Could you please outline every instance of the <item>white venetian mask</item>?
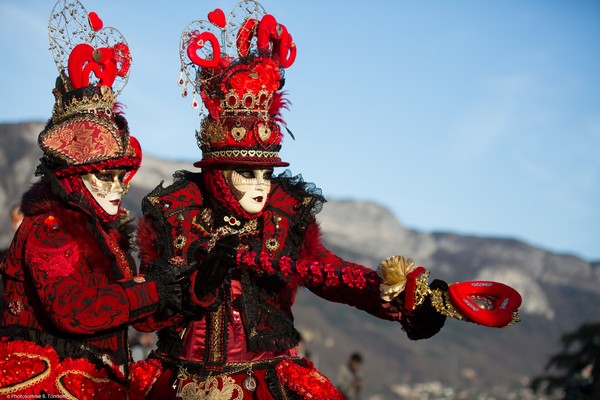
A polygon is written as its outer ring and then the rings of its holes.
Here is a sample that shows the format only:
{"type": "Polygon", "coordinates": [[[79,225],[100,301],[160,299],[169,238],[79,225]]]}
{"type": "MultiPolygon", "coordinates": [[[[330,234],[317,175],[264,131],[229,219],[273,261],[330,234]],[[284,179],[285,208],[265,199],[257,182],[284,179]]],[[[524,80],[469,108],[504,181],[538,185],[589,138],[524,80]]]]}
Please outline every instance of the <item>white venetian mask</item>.
{"type": "Polygon", "coordinates": [[[236,199],[244,210],[250,214],[256,214],[262,211],[266,204],[271,185],[271,178],[273,173],[273,169],[237,169],[226,171],[225,176],[226,180],[236,199]]]}
{"type": "Polygon", "coordinates": [[[123,181],[126,170],[111,169],[98,172],[86,174],[81,176],[83,182],[85,186],[101,208],[108,214],[112,216],[117,215],[120,205],[122,196],[124,192],[124,185],[123,181]]]}

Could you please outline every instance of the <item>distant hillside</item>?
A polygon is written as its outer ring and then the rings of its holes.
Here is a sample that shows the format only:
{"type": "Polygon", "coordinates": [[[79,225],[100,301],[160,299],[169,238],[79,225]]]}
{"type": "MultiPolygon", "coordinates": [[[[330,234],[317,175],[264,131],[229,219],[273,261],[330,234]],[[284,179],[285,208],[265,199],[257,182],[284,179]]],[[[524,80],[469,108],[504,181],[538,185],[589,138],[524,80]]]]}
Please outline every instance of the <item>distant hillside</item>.
{"type": "Polygon", "coordinates": [[[495,280],[514,286],[523,295],[522,322],[507,329],[492,329],[448,319],[442,332],[430,340],[415,342],[406,339],[398,326],[373,319],[347,307],[315,300],[315,296],[301,295],[296,304],[297,324],[306,328],[314,338],[312,346],[321,356],[323,370],[333,376],[344,355],[357,348],[365,353],[368,367],[367,380],[388,385],[393,382],[438,380],[455,387],[480,385],[484,388],[499,384],[516,385],[541,372],[550,355],[560,350],[559,336],[566,331],[572,331],[583,322],[600,320],[600,270],[598,263],[590,264],[574,256],[551,253],[511,239],[489,238],[442,233],[427,234],[404,228],[389,211],[375,204],[346,201],[328,203],[320,216],[328,247],[344,258],[374,267],[383,259],[392,254],[410,255],[420,264],[430,269],[432,277],[444,279],[449,282],[479,279],[495,280]]]}
{"type": "MultiPolygon", "coordinates": [[[[328,247],[344,258],[375,268],[381,260],[395,254],[408,255],[431,270],[431,277],[454,281],[480,279],[496,280],[512,285],[523,295],[522,322],[507,329],[491,329],[449,319],[442,332],[430,340],[412,342],[406,338],[399,325],[378,320],[347,306],[326,302],[305,291],[300,291],[295,307],[296,323],[305,337],[307,347],[322,370],[334,379],[338,367],[352,351],[360,350],[365,356],[365,395],[379,394],[378,399],[398,399],[392,393],[392,386],[406,382],[439,381],[456,389],[464,387],[520,386],[530,377],[541,372],[549,356],[560,349],[560,334],[573,330],[585,321],[600,321],[600,263],[590,263],[573,256],[548,252],[513,239],[466,236],[440,232],[431,234],[407,229],[386,209],[372,203],[349,201],[330,201],[319,215],[328,247]]],[[[33,172],[41,153],[36,144],[37,135],[43,126],[40,122],[17,124],[0,124],[0,204],[4,210],[17,200],[33,179],[33,172]]],[[[192,169],[191,163],[173,163],[146,157],[127,197],[126,204],[129,209],[139,213],[140,199],[163,179],[170,181],[172,172],[183,168],[192,169]]],[[[11,235],[6,213],[0,213],[0,247],[6,247],[11,235]]]]}

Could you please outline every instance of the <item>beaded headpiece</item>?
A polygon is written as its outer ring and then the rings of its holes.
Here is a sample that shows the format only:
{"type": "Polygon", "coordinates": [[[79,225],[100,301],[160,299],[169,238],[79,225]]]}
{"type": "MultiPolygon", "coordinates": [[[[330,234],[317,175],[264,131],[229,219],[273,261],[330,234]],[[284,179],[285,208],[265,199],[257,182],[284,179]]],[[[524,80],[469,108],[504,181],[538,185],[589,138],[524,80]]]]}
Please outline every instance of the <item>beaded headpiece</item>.
{"type": "Polygon", "coordinates": [[[281,92],[284,81],[283,69],[292,65],[296,55],[296,47],[285,26],[277,22],[274,16],[266,13],[260,4],[252,0],[244,0],[238,4],[227,18],[221,9],[216,9],[208,14],[208,20],[197,20],[190,23],[182,33],[180,44],[181,70],[179,84],[184,87],[183,96],[188,96],[188,85],[192,86],[193,95],[192,106],[201,109],[202,120],[200,130],[196,132],[197,141],[202,153],[202,160],[193,165],[200,167],[238,165],[273,166],[288,166],[278,157],[282,139],[281,126],[283,122],[280,112],[288,105],[281,92]],[[208,112],[204,116],[204,111],[197,99],[197,94],[208,112]]]}
{"type": "Polygon", "coordinates": [[[130,170],[126,178],[128,183],[141,163],[141,149],[136,139],[130,136],[126,120],[119,112],[120,108],[115,99],[127,82],[131,58],[128,46],[121,33],[111,27],[104,27],[101,18],[94,12],[88,13],[78,0],[58,0],[52,11],[49,24],[50,47],[59,73],[53,93],[56,98],[51,119],[39,136],[38,142],[45,155],[46,162],[59,177],[113,168],[122,168],[130,170]]]}

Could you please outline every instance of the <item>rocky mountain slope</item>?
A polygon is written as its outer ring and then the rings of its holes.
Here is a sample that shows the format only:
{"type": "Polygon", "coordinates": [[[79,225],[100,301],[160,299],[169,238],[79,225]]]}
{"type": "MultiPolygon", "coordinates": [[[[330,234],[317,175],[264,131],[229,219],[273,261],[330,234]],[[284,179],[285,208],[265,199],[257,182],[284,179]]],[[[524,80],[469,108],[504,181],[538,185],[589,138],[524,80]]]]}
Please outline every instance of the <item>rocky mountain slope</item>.
{"type": "Polygon", "coordinates": [[[583,321],[600,321],[600,269],[597,263],[589,263],[577,257],[549,252],[512,239],[465,236],[448,233],[427,234],[404,228],[389,211],[375,204],[347,201],[328,203],[320,215],[328,247],[344,258],[375,267],[383,259],[393,254],[411,255],[417,263],[430,269],[432,278],[440,278],[450,282],[479,279],[494,280],[511,285],[521,293],[524,302],[520,310],[522,322],[506,329],[493,329],[449,319],[442,332],[430,340],[412,342],[404,337],[400,327],[370,318],[346,307],[315,300],[313,296],[301,296],[297,304],[297,323],[309,331],[318,353],[322,354],[322,368],[332,376],[343,359],[340,350],[359,349],[365,353],[368,367],[366,373],[369,380],[387,385],[393,382],[438,380],[454,387],[480,385],[484,388],[499,384],[516,387],[542,371],[550,355],[560,350],[560,334],[577,328],[583,321]]]}
{"type": "MultiPolygon", "coordinates": [[[[305,337],[307,348],[320,368],[334,379],[338,367],[352,351],[361,351],[365,357],[365,394],[381,394],[379,398],[397,398],[391,394],[395,386],[404,382],[439,381],[456,388],[470,386],[490,387],[494,385],[520,386],[531,376],[541,373],[549,356],[560,349],[560,334],[576,329],[583,322],[600,320],[600,262],[590,263],[572,255],[552,253],[513,239],[466,236],[449,233],[424,233],[405,228],[390,212],[376,204],[352,201],[329,201],[319,215],[327,246],[342,257],[375,268],[381,260],[396,254],[408,255],[431,270],[431,277],[454,281],[481,279],[496,280],[513,286],[522,294],[524,303],[521,309],[522,322],[507,329],[493,329],[449,319],[441,333],[429,340],[413,342],[406,338],[399,325],[378,320],[347,306],[325,302],[306,291],[300,291],[295,307],[296,322],[305,337]]],[[[0,124],[0,209],[7,212],[0,212],[0,247],[7,247],[11,236],[7,213],[10,205],[18,201],[20,195],[34,179],[33,173],[41,152],[36,143],[37,135],[43,127],[42,123],[0,124]]],[[[138,213],[141,197],[163,180],[169,181],[173,171],[191,167],[191,163],[175,163],[146,157],[126,199],[127,208],[138,213]]]]}

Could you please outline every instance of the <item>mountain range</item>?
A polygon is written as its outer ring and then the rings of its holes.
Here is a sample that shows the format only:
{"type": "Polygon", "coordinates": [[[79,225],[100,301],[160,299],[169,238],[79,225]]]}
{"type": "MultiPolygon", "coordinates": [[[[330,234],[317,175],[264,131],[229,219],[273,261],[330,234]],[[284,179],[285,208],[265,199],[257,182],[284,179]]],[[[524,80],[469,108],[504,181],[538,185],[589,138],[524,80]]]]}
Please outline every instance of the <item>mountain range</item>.
{"type": "MultiPolygon", "coordinates": [[[[428,340],[410,341],[398,324],[378,320],[351,307],[322,300],[305,290],[300,291],[294,309],[296,324],[303,335],[306,348],[319,368],[334,380],[339,366],[346,361],[351,352],[360,351],[364,357],[365,395],[380,399],[395,399],[398,385],[434,381],[456,389],[472,386],[518,388],[526,384],[531,377],[542,373],[549,356],[561,350],[560,335],[578,328],[582,323],[600,321],[600,262],[590,262],[573,255],[555,253],[514,239],[460,235],[449,232],[421,232],[407,228],[388,210],[372,202],[331,199],[317,217],[323,229],[326,246],[343,258],[374,268],[384,259],[392,255],[400,254],[410,257],[431,271],[431,277],[452,282],[483,279],[502,282],[516,288],[522,295],[521,322],[502,330],[449,319],[440,333],[428,340]]],[[[8,210],[35,179],[34,172],[41,152],[37,145],[37,136],[43,127],[41,122],[0,123],[0,207],[7,212],[0,212],[0,247],[7,247],[12,236],[8,219],[8,210]]],[[[174,162],[146,156],[124,203],[135,214],[139,214],[141,198],[163,180],[169,183],[173,172],[182,169],[193,169],[192,162],[174,162]]]]}

